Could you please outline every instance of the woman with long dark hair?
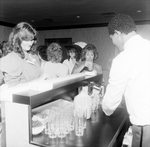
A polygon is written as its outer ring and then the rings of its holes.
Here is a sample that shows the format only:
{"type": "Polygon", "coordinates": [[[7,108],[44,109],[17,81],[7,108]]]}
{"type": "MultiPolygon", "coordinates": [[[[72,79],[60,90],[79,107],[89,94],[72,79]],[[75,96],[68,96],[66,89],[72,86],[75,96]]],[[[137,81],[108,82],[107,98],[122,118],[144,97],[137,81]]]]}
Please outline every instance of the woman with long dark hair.
{"type": "Polygon", "coordinates": [[[2,72],[4,77],[4,81],[8,86],[9,87],[14,86],[18,84],[30,81],[35,79],[39,77],[40,75],[40,64],[38,56],[35,53],[35,47],[34,47],[37,34],[36,30],[29,24],[25,22],[20,22],[22,23],[18,23],[13,29],[9,36],[8,45],[6,52],[6,54],[1,60],[1,64],[0,69],[2,72]]]}
{"type": "Polygon", "coordinates": [[[81,62],[80,62],[74,66],[73,73],[78,73],[87,71],[89,72],[93,72],[97,75],[98,74],[102,74],[102,70],[101,66],[96,63],[96,59],[98,58],[98,53],[96,47],[92,44],[88,44],[83,48],[81,56],[81,62]]]}
{"type": "Polygon", "coordinates": [[[68,59],[65,59],[63,62],[63,64],[67,66],[69,70],[69,74],[72,74],[72,71],[76,63],[77,64],[78,63],[80,59],[81,53],[82,48],[80,46],[73,44],[69,45],[66,46],[68,59]]]}

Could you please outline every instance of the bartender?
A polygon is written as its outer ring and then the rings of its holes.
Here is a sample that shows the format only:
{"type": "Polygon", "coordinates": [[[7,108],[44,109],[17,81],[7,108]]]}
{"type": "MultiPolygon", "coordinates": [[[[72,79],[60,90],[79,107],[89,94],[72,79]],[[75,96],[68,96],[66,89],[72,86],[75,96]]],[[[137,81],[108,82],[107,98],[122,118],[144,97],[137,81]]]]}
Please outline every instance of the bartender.
{"type": "Polygon", "coordinates": [[[123,95],[124,95],[128,113],[129,113],[129,118],[132,125],[132,133],[133,137],[131,147],[150,147],[150,41],[146,40],[136,33],[136,26],[133,20],[130,16],[123,14],[118,14],[113,17],[109,23],[108,27],[108,31],[111,39],[113,43],[118,49],[122,49],[121,45],[125,49],[113,60],[110,72],[109,79],[109,83],[106,90],[102,103],[102,108],[106,115],[111,115],[119,105],[121,103],[123,95]]]}

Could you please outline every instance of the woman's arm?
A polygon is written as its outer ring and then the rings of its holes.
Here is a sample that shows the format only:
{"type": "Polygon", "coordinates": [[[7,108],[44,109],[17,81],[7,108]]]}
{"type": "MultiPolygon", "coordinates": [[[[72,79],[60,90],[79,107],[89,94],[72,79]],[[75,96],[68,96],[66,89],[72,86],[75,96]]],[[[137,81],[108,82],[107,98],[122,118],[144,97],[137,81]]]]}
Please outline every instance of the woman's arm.
{"type": "Polygon", "coordinates": [[[81,63],[76,63],[72,71],[72,74],[76,73],[80,73],[85,66],[84,62],[79,62],[81,63]]]}
{"type": "Polygon", "coordinates": [[[97,73],[98,74],[102,74],[102,70],[101,66],[95,63],[94,64],[95,69],[97,73]]]}
{"type": "Polygon", "coordinates": [[[48,73],[44,73],[37,79],[40,80],[45,80],[49,79],[50,75],[48,73]]]}
{"type": "Polygon", "coordinates": [[[9,86],[13,86],[16,85],[20,83],[22,79],[21,80],[22,70],[23,72],[22,68],[21,59],[16,53],[9,53],[9,54],[1,59],[1,63],[0,70],[2,71],[4,78],[5,83],[11,85],[9,86]]]}

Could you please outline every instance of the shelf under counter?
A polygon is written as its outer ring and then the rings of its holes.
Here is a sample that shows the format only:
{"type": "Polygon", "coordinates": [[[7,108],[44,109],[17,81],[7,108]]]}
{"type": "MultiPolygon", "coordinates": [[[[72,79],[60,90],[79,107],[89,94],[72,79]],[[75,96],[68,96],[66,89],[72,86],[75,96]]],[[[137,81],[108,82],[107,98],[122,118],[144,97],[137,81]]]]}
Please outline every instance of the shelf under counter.
{"type": "Polygon", "coordinates": [[[123,136],[126,131],[128,127],[128,122],[126,110],[123,108],[117,108],[113,115],[109,116],[107,116],[105,115],[100,107],[98,111],[96,113],[92,113],[91,119],[87,120],[86,128],[82,137],[75,136],[75,132],[73,131],[64,138],[59,138],[51,139],[47,136],[49,135],[45,135],[44,130],[41,134],[33,136],[32,141],[33,145],[36,141],[36,145],[40,146],[41,147],[80,147],[78,146],[87,147],[120,147],[122,142],[123,136]]]}

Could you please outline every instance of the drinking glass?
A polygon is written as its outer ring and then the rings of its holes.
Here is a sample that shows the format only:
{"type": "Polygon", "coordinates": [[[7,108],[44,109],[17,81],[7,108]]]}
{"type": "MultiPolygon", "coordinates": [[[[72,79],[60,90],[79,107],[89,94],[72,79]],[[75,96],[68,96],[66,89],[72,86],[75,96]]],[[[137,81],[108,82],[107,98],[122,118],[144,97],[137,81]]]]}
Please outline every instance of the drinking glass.
{"type": "Polygon", "coordinates": [[[83,136],[84,132],[85,124],[85,118],[86,120],[85,115],[85,110],[81,108],[77,108],[79,109],[75,110],[75,115],[74,113],[75,117],[75,135],[78,136],[83,136]]]}
{"type": "Polygon", "coordinates": [[[65,117],[64,112],[61,112],[59,116],[59,118],[58,123],[59,121],[58,135],[59,138],[63,138],[66,137],[66,130],[65,119],[66,115],[65,117]]]}

